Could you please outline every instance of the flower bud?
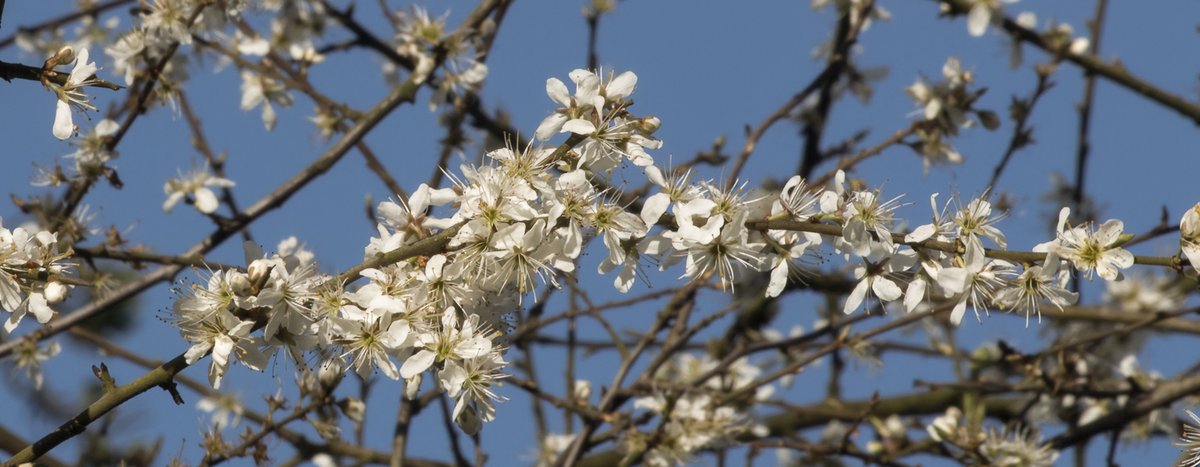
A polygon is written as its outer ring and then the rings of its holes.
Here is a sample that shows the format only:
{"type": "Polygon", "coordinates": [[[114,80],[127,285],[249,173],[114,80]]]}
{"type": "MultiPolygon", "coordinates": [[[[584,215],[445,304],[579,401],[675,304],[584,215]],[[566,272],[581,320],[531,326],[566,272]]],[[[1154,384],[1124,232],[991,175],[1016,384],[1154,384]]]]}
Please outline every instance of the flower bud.
{"type": "Polygon", "coordinates": [[[651,116],[649,117],[643,117],[637,121],[637,126],[639,131],[646,135],[651,135],[659,129],[661,125],[661,120],[657,117],[651,116]]]}
{"type": "Polygon", "coordinates": [[[229,285],[236,296],[243,297],[250,295],[251,291],[252,285],[246,274],[238,272],[231,272],[228,276],[229,285]]]}
{"type": "Polygon", "coordinates": [[[590,381],[584,380],[576,380],[574,383],[573,392],[573,396],[576,401],[582,403],[586,403],[590,396],[591,392],[591,385],[590,381]]]}
{"type": "Polygon", "coordinates": [[[338,402],[338,406],[346,417],[358,423],[362,423],[365,413],[366,408],[365,404],[362,400],[351,397],[348,397],[338,402]]]}
{"type": "Polygon", "coordinates": [[[339,358],[328,358],[322,362],[319,370],[318,377],[321,384],[328,390],[334,388],[344,375],[345,370],[343,361],[339,358]]]}
{"type": "Polygon", "coordinates": [[[406,382],[405,393],[405,397],[410,400],[415,399],[419,391],[422,379],[420,373],[410,378],[406,382]]]}
{"type": "Polygon", "coordinates": [[[44,62],[44,68],[51,69],[60,65],[69,64],[75,60],[75,55],[73,49],[69,46],[64,46],[58,51],[44,62]]]}
{"type": "Polygon", "coordinates": [[[46,284],[43,294],[48,304],[55,304],[61,302],[66,296],[69,288],[57,281],[53,281],[46,284]]]}
{"type": "Polygon", "coordinates": [[[1183,256],[1187,258],[1193,269],[1200,271],[1200,202],[1186,211],[1180,223],[1181,249],[1183,256]]]}
{"type": "Polygon", "coordinates": [[[261,259],[251,262],[247,268],[247,273],[252,284],[264,284],[268,277],[272,268],[270,262],[261,259]]]}
{"type": "Polygon", "coordinates": [[[1190,242],[1195,242],[1200,241],[1200,203],[1197,204],[1186,211],[1180,223],[1180,233],[1183,240],[1190,242]]]}
{"type": "Polygon", "coordinates": [[[978,111],[977,116],[984,127],[989,130],[996,130],[1001,124],[1000,120],[996,113],[984,110],[986,111],[978,111]]]}

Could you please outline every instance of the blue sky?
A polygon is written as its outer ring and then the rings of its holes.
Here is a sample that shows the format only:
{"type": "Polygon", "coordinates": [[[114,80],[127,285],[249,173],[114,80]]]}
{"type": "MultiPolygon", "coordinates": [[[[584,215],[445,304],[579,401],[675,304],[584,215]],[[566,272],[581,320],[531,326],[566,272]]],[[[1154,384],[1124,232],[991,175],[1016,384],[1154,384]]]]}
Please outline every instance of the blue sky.
{"type": "MultiPolygon", "coordinates": [[[[652,154],[660,161],[685,160],[725,135],[730,153],[742,147],[744,126],[757,124],[822,69],[810,52],[832,33],[833,13],[812,11],[805,2],[676,2],[626,1],[601,21],[599,55],[604,68],[638,73],[635,112],[661,118],[664,148],[652,154]]],[[[838,141],[861,129],[870,129],[869,145],[908,125],[915,107],[903,90],[921,74],[936,79],[947,57],[956,55],[988,91],[979,104],[1006,116],[1011,97],[1028,95],[1036,82],[1030,67],[1047,57],[1027,47],[1024,67],[1008,69],[1008,40],[994,34],[972,39],[963,20],[938,19],[935,2],[882,2],[894,14],[891,22],[875,22],[860,38],[859,65],[889,68],[868,105],[846,99],[834,109],[825,142],[838,141]]],[[[1200,198],[1195,180],[1200,135],[1191,121],[1103,80],[1097,88],[1087,187],[1102,208],[1101,219],[1122,218],[1128,231],[1139,232],[1157,225],[1160,206],[1166,206],[1174,220],[1200,198]]],[[[131,130],[115,164],[126,184],[122,190],[99,186],[86,202],[99,212],[97,225],[128,229],[126,237],[164,252],[181,252],[212,229],[208,220],[185,207],[163,216],[162,184],[168,178],[203,161],[191,147],[186,122],[166,109],[156,109],[131,130]]],[[[307,119],[313,104],[297,94],[297,105],[282,111],[274,132],[264,131],[257,111],[240,111],[237,71],[210,72],[200,65],[187,89],[213,147],[229,154],[228,170],[241,205],[252,203],[313,160],[326,147],[307,119]]],[[[544,93],[544,81],[585,65],[586,29],[578,1],[517,1],[508,13],[489,63],[490,75],[482,97],[488,109],[503,108],[527,135],[554,106],[544,93]]],[[[373,228],[364,215],[364,198],[383,200],[393,195],[367,171],[361,157],[352,153],[328,174],[253,226],[255,238],[268,247],[293,234],[315,251],[325,270],[332,272],[357,264],[373,228]]],[[[1019,206],[1002,225],[1013,248],[1026,249],[1048,237],[1047,220],[1058,209],[1041,201],[1053,172],[1072,177],[1082,73],[1065,64],[1033,116],[1036,144],[1016,155],[997,190],[1011,194],[1019,206]]],[[[1200,3],[1179,0],[1154,3],[1111,2],[1101,46],[1104,59],[1118,59],[1131,71],[1187,99],[1196,100],[1200,56],[1176,51],[1197,49],[1200,3]]],[[[928,218],[928,194],[979,194],[1008,142],[1013,123],[1006,118],[998,132],[970,128],[954,144],[966,156],[966,164],[923,171],[919,159],[906,149],[889,149],[853,175],[884,188],[885,194],[907,194],[901,215],[919,223],[928,218]]],[[[0,83],[1,186],[7,195],[47,193],[28,184],[35,163],[48,166],[72,149],[50,136],[54,98],[35,82],[0,83]]],[[[406,188],[413,188],[433,172],[441,132],[422,92],[417,105],[396,110],[365,140],[406,188]]],[[[189,405],[175,407],[156,390],[121,408],[118,418],[125,439],[164,436],[164,451],[196,460],[202,414],[194,409],[195,395],[184,393],[189,405]]],[[[363,110],[386,94],[377,56],[360,52],[332,57],[312,74],[317,88],[363,110]]],[[[505,465],[535,450],[526,397],[516,388],[504,388],[498,421],[486,427],[482,439],[495,465],[505,465]]],[[[182,339],[156,316],[170,305],[169,287],[163,284],[140,299],[136,330],[120,340],[124,346],[153,358],[170,358],[187,348],[182,339]]],[[[91,364],[106,361],[119,382],[135,378],[142,370],[68,342],[64,355],[48,364],[46,390],[65,401],[77,401],[91,364]]],[[[795,126],[784,122],[766,134],[742,175],[753,182],[793,171],[803,146],[795,126]]],[[[964,321],[963,346],[1004,338],[1027,351],[1039,344],[1040,331],[1011,316],[995,316],[982,322],[964,321]]],[[[912,391],[913,364],[859,370],[846,389],[849,397],[912,391]]],[[[384,448],[394,415],[399,386],[384,379],[373,386],[368,429],[373,446],[384,448]]],[[[260,407],[259,396],[291,386],[290,369],[282,365],[263,374],[234,369],[226,384],[260,407]]],[[[1053,18],[1081,31],[1092,2],[1024,1],[1008,9],[1036,11],[1041,25],[1053,18]]],[[[57,14],[71,2],[7,2],[0,36],[57,14]]],[[[1193,362],[1174,356],[1197,341],[1179,338],[1153,342],[1141,356],[1145,366],[1173,375],[1193,362]]],[[[435,409],[419,419],[413,455],[443,458],[444,436],[435,409]]],[[[9,391],[0,391],[0,410],[30,420],[18,430],[34,439],[62,421],[38,417],[9,391]]],[[[1164,440],[1124,449],[1117,461],[1169,463],[1178,452],[1164,440]]],[[[809,296],[785,300],[785,323],[811,324],[816,316],[809,296]]],[[[819,367],[799,377],[794,391],[802,402],[818,399],[825,380],[819,367]]],[[[561,360],[546,352],[539,362],[548,389],[562,392],[561,360]]],[[[581,374],[599,386],[611,378],[612,357],[600,356],[588,359],[588,368],[607,369],[581,374]]],[[[617,325],[643,330],[653,313],[645,308],[618,312],[617,325]]],[[[433,14],[448,8],[452,25],[473,6],[469,1],[428,3],[433,14]]],[[[609,277],[582,281],[602,301],[613,297],[609,277]]],[[[241,262],[241,247],[232,241],[210,256],[217,261],[241,262]]],[[[944,364],[921,361],[920,379],[948,379],[944,364]]],[[[372,2],[360,2],[360,17],[381,32],[385,30],[372,2]]],[[[0,60],[37,64],[42,60],[11,47],[0,51],[0,60]]],[[[1173,254],[1170,240],[1137,246],[1135,254],[1173,254]]],[[[102,110],[122,97],[99,89],[93,93],[102,110]]],[[[6,203],[0,213],[10,227],[22,220],[17,209],[6,203]]],[[[592,323],[580,321],[582,335],[602,337],[592,323]]],[[[71,460],[79,448],[69,443],[56,455],[71,460]]],[[[652,276],[656,284],[672,284],[674,273],[652,276]]],[[[1093,443],[1089,460],[1101,460],[1103,446],[1093,443]]],[[[585,257],[582,271],[593,271],[598,256],[585,257]]],[[[203,380],[204,368],[191,368],[184,373],[203,380]]],[[[706,170],[705,176],[723,176],[719,168],[706,170]]]]}

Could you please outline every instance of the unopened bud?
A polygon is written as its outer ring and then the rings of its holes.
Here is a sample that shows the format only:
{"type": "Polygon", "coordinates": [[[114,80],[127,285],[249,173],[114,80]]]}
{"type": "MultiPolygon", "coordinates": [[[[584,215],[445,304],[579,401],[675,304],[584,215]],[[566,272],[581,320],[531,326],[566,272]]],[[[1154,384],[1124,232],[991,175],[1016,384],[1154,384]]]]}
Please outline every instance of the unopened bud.
{"type": "Polygon", "coordinates": [[[651,135],[661,127],[661,120],[657,117],[651,116],[649,117],[644,117],[638,120],[638,129],[646,135],[651,135]]]}
{"type": "Polygon", "coordinates": [[[365,413],[365,403],[361,400],[351,397],[349,397],[339,401],[338,406],[346,416],[357,423],[362,423],[365,413]]]}
{"type": "Polygon", "coordinates": [[[993,112],[984,110],[986,111],[978,111],[977,114],[982,125],[989,130],[996,130],[1001,124],[999,117],[993,112]]]}
{"type": "Polygon", "coordinates": [[[405,396],[407,399],[411,400],[415,399],[419,391],[422,379],[420,374],[411,377],[406,381],[405,396]]]}
{"type": "Polygon", "coordinates": [[[319,369],[318,378],[321,384],[328,390],[334,388],[344,375],[345,371],[343,361],[339,358],[328,358],[323,361],[319,369]]]}
{"type": "Polygon", "coordinates": [[[576,380],[574,383],[573,392],[573,396],[577,402],[586,403],[590,396],[591,392],[591,385],[590,381],[584,380],[576,380]]]}
{"type": "Polygon", "coordinates": [[[265,260],[256,260],[251,262],[247,268],[247,274],[251,283],[257,285],[264,285],[269,276],[272,264],[265,260]]]}
{"type": "Polygon", "coordinates": [[[69,46],[65,46],[45,61],[44,66],[47,69],[51,69],[60,65],[69,64],[75,60],[75,55],[73,49],[69,46]]]}
{"type": "Polygon", "coordinates": [[[56,281],[52,281],[47,284],[44,289],[43,294],[48,304],[55,304],[61,302],[66,296],[69,289],[61,283],[56,281]]]}
{"type": "Polygon", "coordinates": [[[1197,204],[1186,211],[1180,223],[1180,233],[1182,238],[1187,241],[1192,242],[1200,241],[1200,203],[1197,204]]]}
{"type": "Polygon", "coordinates": [[[252,285],[246,274],[236,272],[228,275],[228,280],[231,288],[236,296],[243,297],[250,295],[251,291],[252,285]]]}

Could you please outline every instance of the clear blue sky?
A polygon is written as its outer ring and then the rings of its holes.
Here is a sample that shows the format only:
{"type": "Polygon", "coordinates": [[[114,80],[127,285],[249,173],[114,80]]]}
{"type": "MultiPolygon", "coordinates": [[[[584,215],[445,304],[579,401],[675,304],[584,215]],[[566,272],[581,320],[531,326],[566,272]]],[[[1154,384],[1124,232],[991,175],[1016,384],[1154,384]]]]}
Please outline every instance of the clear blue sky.
{"type": "MultiPolygon", "coordinates": [[[[806,2],[704,2],[626,1],[601,21],[599,55],[605,68],[637,72],[636,113],[661,117],[663,148],[653,154],[659,161],[687,159],[725,135],[732,153],[742,146],[744,126],[758,123],[822,69],[810,52],[832,34],[833,13],[811,11],[806,2]]],[[[1007,40],[997,35],[970,38],[964,20],[940,20],[933,1],[882,2],[895,16],[892,22],[876,22],[860,37],[859,65],[889,67],[868,106],[848,99],[835,108],[825,141],[838,141],[861,129],[870,129],[869,145],[908,125],[914,106],[903,90],[920,74],[936,79],[947,56],[957,56],[988,90],[980,105],[1006,115],[1011,95],[1028,95],[1036,81],[1029,67],[1046,56],[1027,47],[1024,67],[1009,70],[1007,40]]],[[[1192,122],[1102,80],[1097,89],[1087,187],[1102,208],[1101,218],[1122,218],[1128,231],[1141,232],[1157,224],[1160,206],[1168,207],[1173,220],[1200,198],[1196,183],[1200,135],[1192,122]]],[[[126,184],[122,191],[100,185],[86,202],[99,212],[96,225],[130,229],[125,236],[162,252],[180,252],[211,231],[210,221],[185,207],[163,216],[163,181],[203,160],[191,147],[185,121],[158,108],[129,132],[115,164],[126,184]]],[[[281,111],[276,130],[264,133],[258,111],[239,111],[239,78],[232,68],[214,74],[199,66],[187,88],[213,147],[230,155],[228,169],[241,205],[252,203],[313,160],[326,146],[306,119],[312,103],[298,94],[295,107],[281,111]]],[[[488,108],[505,108],[517,127],[529,134],[554,105],[544,94],[544,81],[585,65],[586,26],[579,10],[584,1],[517,1],[509,12],[495,46],[483,99],[488,108]]],[[[254,237],[269,249],[286,236],[295,235],[313,249],[327,272],[357,264],[373,228],[363,216],[364,196],[380,201],[391,195],[352,153],[328,174],[253,226],[254,237]]],[[[1014,248],[1025,249],[1047,238],[1047,218],[1058,209],[1039,200],[1055,172],[1072,177],[1082,76],[1080,70],[1065,64],[1032,119],[1037,143],[1016,156],[997,189],[1014,195],[1019,207],[1002,225],[1014,248]]],[[[1200,56],[1182,51],[1197,50],[1200,3],[1177,0],[1152,3],[1111,2],[1101,46],[1103,58],[1118,58],[1131,71],[1172,92],[1196,100],[1200,56]]],[[[954,142],[968,162],[923,173],[920,162],[908,149],[891,149],[862,168],[855,176],[885,187],[885,194],[908,194],[902,216],[924,223],[930,192],[978,194],[1006,146],[1013,124],[1006,118],[999,132],[970,129],[954,142]]],[[[73,149],[50,136],[54,98],[34,82],[0,83],[0,184],[5,194],[60,193],[28,186],[34,163],[48,166],[73,149]]],[[[433,171],[441,133],[422,93],[418,105],[398,109],[366,140],[406,188],[413,188],[433,171]]],[[[122,439],[164,438],[164,451],[197,460],[202,414],[194,408],[195,394],[183,393],[188,405],[176,407],[157,389],[122,407],[117,415],[122,439]]],[[[387,93],[378,72],[381,59],[367,53],[334,56],[312,73],[318,88],[363,110],[387,93]]],[[[482,438],[494,465],[508,465],[535,452],[528,400],[520,390],[505,387],[497,421],[485,427],[482,438]]],[[[106,361],[120,383],[143,371],[81,345],[66,343],[64,355],[48,364],[45,390],[64,401],[78,401],[91,364],[106,361]]],[[[121,339],[122,344],[149,357],[167,359],[187,348],[175,331],[154,317],[170,306],[169,287],[163,284],[141,298],[137,329],[121,339]]],[[[874,371],[863,366],[846,389],[850,398],[911,391],[912,377],[933,380],[950,377],[942,363],[900,364],[874,371]]],[[[803,144],[794,125],[781,123],[763,138],[743,175],[753,181],[794,171],[803,144]]],[[[982,325],[966,319],[963,346],[1004,338],[1027,350],[1037,345],[1041,330],[1009,316],[994,316],[982,325]]],[[[225,384],[261,409],[260,396],[291,385],[291,368],[281,365],[262,374],[234,368],[225,384]]],[[[385,379],[373,387],[368,433],[373,446],[382,449],[391,432],[399,386],[385,379]]],[[[62,421],[40,417],[9,390],[0,390],[3,425],[35,439],[62,421]]],[[[1007,11],[1033,10],[1043,24],[1052,18],[1081,30],[1093,7],[1092,2],[1025,1],[1007,11]]],[[[1194,339],[1174,339],[1150,344],[1141,357],[1145,365],[1171,376],[1193,362],[1175,356],[1197,344],[1194,339]]],[[[1,36],[54,15],[74,2],[7,2],[1,36]]],[[[419,419],[412,455],[444,458],[444,434],[435,409],[419,419]]],[[[1166,465],[1178,451],[1162,440],[1121,450],[1118,463],[1166,465]]],[[[810,325],[816,316],[806,296],[787,299],[783,322],[810,325]]],[[[819,399],[825,379],[818,368],[796,379],[799,400],[819,399]]],[[[562,392],[561,361],[546,352],[539,361],[548,390],[562,392]]],[[[471,1],[429,2],[431,13],[450,9],[452,25],[473,6],[471,1]]],[[[619,326],[644,330],[652,313],[645,309],[622,311],[619,326]]],[[[598,386],[610,380],[612,358],[597,357],[587,367],[607,369],[583,374],[598,386]]],[[[241,251],[235,240],[211,255],[216,261],[241,262],[241,251]]],[[[37,64],[42,60],[11,47],[0,51],[0,60],[37,64]]],[[[1135,254],[1172,254],[1175,245],[1168,241],[1138,246],[1135,254]]],[[[587,281],[599,301],[615,296],[606,277],[587,281]]],[[[18,210],[5,202],[0,212],[9,228],[22,220],[18,210]]],[[[94,91],[101,109],[118,101],[117,93],[94,91]]],[[[54,454],[72,460],[79,448],[70,442],[54,454]]],[[[383,33],[382,21],[372,14],[360,16],[383,33]]],[[[654,275],[655,284],[669,285],[676,274],[654,275]]],[[[581,271],[593,271],[598,257],[585,257],[581,271]]],[[[1093,445],[1089,460],[1100,462],[1103,446],[1093,445]]],[[[603,337],[584,320],[582,335],[603,337]]],[[[361,12],[376,12],[374,2],[359,2],[361,12]]],[[[203,380],[205,369],[197,367],[184,373],[203,380]]],[[[92,52],[102,68],[112,69],[108,59],[92,52]]]]}

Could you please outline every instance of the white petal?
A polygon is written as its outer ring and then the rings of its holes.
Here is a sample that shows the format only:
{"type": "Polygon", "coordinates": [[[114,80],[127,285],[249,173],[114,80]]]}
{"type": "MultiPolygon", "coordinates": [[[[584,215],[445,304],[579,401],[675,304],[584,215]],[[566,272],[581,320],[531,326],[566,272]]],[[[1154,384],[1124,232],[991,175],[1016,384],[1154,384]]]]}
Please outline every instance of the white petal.
{"type": "Polygon", "coordinates": [[[972,7],[968,14],[967,23],[968,21],[968,31],[972,36],[979,37],[985,33],[991,20],[991,9],[983,2],[979,2],[972,7]]]}
{"type": "Polygon", "coordinates": [[[108,136],[114,134],[119,129],[119,125],[114,121],[110,119],[103,119],[95,126],[94,131],[97,136],[108,136]]]}
{"type": "Polygon", "coordinates": [[[28,305],[29,310],[35,317],[39,323],[45,324],[53,317],[54,312],[48,305],[47,301],[42,293],[30,293],[28,297],[28,305]]]}
{"type": "Polygon", "coordinates": [[[889,279],[882,277],[876,277],[872,282],[872,289],[879,298],[883,301],[889,302],[899,299],[903,293],[896,283],[889,279]]]}
{"type": "Polygon", "coordinates": [[[927,285],[926,281],[922,277],[918,276],[918,278],[914,279],[909,285],[906,291],[904,299],[904,305],[907,312],[913,312],[923,300],[927,285]]]}
{"type": "Polygon", "coordinates": [[[592,122],[584,119],[573,119],[564,123],[562,127],[562,131],[566,131],[582,135],[591,135],[596,132],[596,128],[592,122]]]}
{"type": "Polygon", "coordinates": [[[276,115],[272,105],[271,106],[270,102],[264,101],[263,106],[262,114],[262,118],[265,127],[268,131],[272,130],[275,125],[276,121],[276,115]]]}
{"type": "Polygon", "coordinates": [[[374,352],[374,364],[379,371],[389,378],[394,380],[398,380],[400,376],[394,363],[390,359],[385,352],[374,352]]]}
{"type": "Polygon", "coordinates": [[[164,212],[169,213],[174,207],[184,196],[184,192],[172,192],[164,202],[163,207],[164,212]]]}
{"type": "Polygon", "coordinates": [[[192,345],[185,353],[185,362],[191,365],[205,356],[212,347],[212,344],[208,342],[203,342],[192,345]]]}
{"type": "Polygon", "coordinates": [[[1111,219],[1102,224],[1097,233],[1097,239],[1101,245],[1106,246],[1111,245],[1117,241],[1122,233],[1123,229],[1123,222],[1115,219],[1111,219]]]}
{"type": "Polygon", "coordinates": [[[1070,207],[1064,207],[1060,210],[1056,227],[1056,231],[1059,233],[1063,233],[1065,226],[1070,214],[1070,207]]]}
{"type": "Polygon", "coordinates": [[[659,192],[647,199],[641,212],[641,218],[647,226],[651,226],[657,223],[670,205],[670,197],[668,194],[659,192]]]}
{"type": "Polygon", "coordinates": [[[559,113],[555,113],[548,116],[540,123],[535,132],[536,138],[543,141],[548,140],[556,134],[560,132],[563,126],[568,120],[567,116],[559,113]]]}
{"type": "Polygon", "coordinates": [[[546,82],[546,91],[548,96],[555,102],[564,107],[570,107],[571,105],[569,91],[563,82],[556,78],[549,78],[546,82]]]}
{"type": "Polygon", "coordinates": [[[402,366],[400,370],[400,375],[407,380],[423,372],[433,364],[436,358],[436,353],[424,349],[416,354],[408,358],[402,366]]]}
{"type": "Polygon", "coordinates": [[[951,323],[955,325],[959,325],[961,323],[962,319],[965,314],[966,306],[966,301],[964,296],[955,306],[951,314],[950,319],[951,323]]]}
{"type": "Polygon", "coordinates": [[[19,307],[22,300],[20,289],[14,280],[10,279],[5,275],[0,275],[0,307],[7,311],[11,312],[15,310],[19,307]]]}
{"type": "Polygon", "coordinates": [[[866,294],[870,287],[870,279],[864,279],[859,282],[848,296],[844,305],[844,309],[843,310],[846,315],[850,314],[860,306],[866,295],[866,294]]]}
{"type": "Polygon", "coordinates": [[[614,285],[616,289],[622,293],[627,293],[630,289],[636,277],[636,266],[628,264],[617,275],[614,279],[614,285]]]}
{"type": "Polygon", "coordinates": [[[780,258],[779,264],[775,267],[772,270],[766,292],[766,297],[777,297],[782,292],[786,285],[789,271],[789,265],[787,259],[780,258]]]}
{"type": "Polygon", "coordinates": [[[208,214],[214,213],[219,206],[219,202],[215,194],[208,188],[201,187],[192,193],[195,197],[195,206],[201,213],[208,214]]]}
{"type": "Polygon", "coordinates": [[[637,80],[637,76],[632,72],[626,71],[613,79],[606,87],[606,93],[607,97],[624,99],[631,95],[636,86],[637,80]]]}
{"type": "Polygon", "coordinates": [[[55,118],[52,130],[53,135],[60,140],[65,140],[71,137],[74,129],[70,105],[66,102],[58,99],[57,104],[55,118]]]}
{"type": "Polygon", "coordinates": [[[936,118],[941,112],[942,108],[942,104],[940,99],[934,98],[927,102],[924,108],[924,118],[927,120],[932,120],[936,118]]]}
{"type": "Polygon", "coordinates": [[[927,224],[918,227],[905,237],[905,242],[920,242],[929,239],[938,230],[934,224],[927,224]]]}
{"type": "Polygon", "coordinates": [[[1200,246],[1190,243],[1189,243],[1182,246],[1182,251],[1187,258],[1193,269],[1200,271],[1200,246]]]}
{"type": "Polygon", "coordinates": [[[214,364],[223,367],[227,365],[229,356],[233,348],[234,344],[233,340],[227,336],[221,335],[216,337],[213,344],[211,356],[214,364]]]}

